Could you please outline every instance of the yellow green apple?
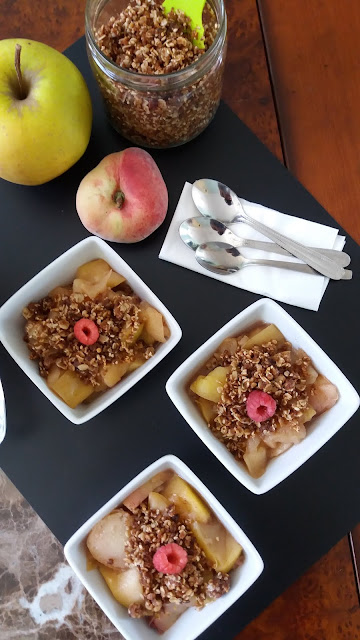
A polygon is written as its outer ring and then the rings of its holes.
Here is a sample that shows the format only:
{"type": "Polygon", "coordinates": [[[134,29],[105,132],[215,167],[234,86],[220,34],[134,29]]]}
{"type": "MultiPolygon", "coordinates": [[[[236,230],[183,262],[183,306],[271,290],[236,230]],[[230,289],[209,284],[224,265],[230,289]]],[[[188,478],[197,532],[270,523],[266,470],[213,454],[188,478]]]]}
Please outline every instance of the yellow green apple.
{"type": "Polygon", "coordinates": [[[75,163],[83,154],[89,142],[92,120],[92,108],[90,96],[84,78],[74,64],[62,54],[43,43],[20,38],[0,40],[0,177],[11,182],[26,185],[36,185],[45,183],[63,173],[75,163]]]}
{"type": "Polygon", "coordinates": [[[135,147],[130,147],[125,150],[108,155],[91,171],[84,177],[79,186],[76,198],[76,206],[80,219],[87,230],[105,240],[122,243],[133,243],[143,240],[159,227],[166,215],[168,204],[168,193],[165,183],[158,167],[150,154],[145,150],[135,147]]]}

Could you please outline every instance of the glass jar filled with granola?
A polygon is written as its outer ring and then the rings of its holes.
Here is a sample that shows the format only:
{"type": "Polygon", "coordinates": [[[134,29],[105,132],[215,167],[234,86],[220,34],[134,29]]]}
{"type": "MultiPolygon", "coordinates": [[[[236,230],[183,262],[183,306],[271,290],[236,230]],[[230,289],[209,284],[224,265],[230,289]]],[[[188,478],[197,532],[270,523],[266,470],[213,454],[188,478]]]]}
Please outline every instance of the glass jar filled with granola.
{"type": "Polygon", "coordinates": [[[165,148],[180,145],[196,137],[208,126],[215,114],[221,97],[222,80],[226,51],[226,14],[223,0],[207,0],[203,14],[204,35],[202,49],[194,44],[195,33],[191,30],[190,19],[182,12],[173,10],[166,15],[160,0],[88,0],[86,11],[86,37],[89,60],[100,89],[111,124],[124,137],[138,145],[155,148],[165,148]]]}

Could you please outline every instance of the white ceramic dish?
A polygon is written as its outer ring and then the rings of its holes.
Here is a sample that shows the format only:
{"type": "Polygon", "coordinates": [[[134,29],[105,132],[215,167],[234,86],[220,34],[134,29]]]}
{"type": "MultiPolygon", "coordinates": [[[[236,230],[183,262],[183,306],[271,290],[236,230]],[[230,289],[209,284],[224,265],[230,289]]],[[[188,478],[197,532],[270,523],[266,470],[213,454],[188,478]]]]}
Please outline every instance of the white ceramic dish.
{"type": "Polygon", "coordinates": [[[70,539],[65,546],[65,556],[78,577],[114,625],[127,640],[153,640],[161,638],[165,640],[194,640],[218,618],[252,585],[262,572],[264,566],[261,557],[243,531],[194,473],[178,458],[172,455],[166,455],[149,466],[130,482],[90,518],[70,539]],[[167,469],[172,469],[192,486],[203,497],[217,517],[242,546],[244,551],[244,561],[242,565],[231,572],[231,588],[229,592],[200,611],[192,608],[185,612],[168,631],[161,635],[149,627],[145,621],[129,617],[126,609],[113,598],[98,570],[86,571],[85,539],[95,523],[109,513],[123,501],[130,493],[157,473],[167,469]]]}
{"type": "Polygon", "coordinates": [[[51,263],[28,282],[9,299],[3,305],[0,310],[0,339],[4,346],[19,366],[42,392],[66,418],[75,424],[82,424],[97,415],[121,396],[138,382],[170,352],[180,340],[182,333],[178,323],[158,298],[120,256],[104,241],[93,236],[78,243],[51,263]],[[129,284],[138,295],[159,310],[163,315],[170,330],[170,338],[158,347],[154,356],[123,380],[90,403],[80,405],[73,410],[69,407],[49,389],[44,379],[40,376],[37,362],[29,360],[29,351],[23,339],[25,322],[22,315],[22,309],[32,301],[36,301],[47,295],[54,287],[69,282],[74,278],[77,268],[85,262],[102,257],[116,271],[125,276],[129,284]]]}
{"type": "Polygon", "coordinates": [[[346,423],[359,407],[359,396],[351,384],[335,364],[291,316],[273,300],[261,299],[245,309],[223,327],[197,350],[172,374],[166,385],[167,392],[173,402],[186,421],[209,449],[242,484],[255,494],[263,494],[279,484],[312,456],[346,423]],[[226,337],[239,335],[248,327],[259,321],[266,323],[274,323],[295,348],[302,348],[311,358],[317,370],[337,386],[339,393],[339,400],[333,408],[313,420],[305,438],[300,444],[292,446],[289,450],[269,462],[264,474],[258,479],[252,478],[243,464],[237,462],[233,456],[227,449],[212,433],[187,393],[187,386],[196,373],[226,337]]]}

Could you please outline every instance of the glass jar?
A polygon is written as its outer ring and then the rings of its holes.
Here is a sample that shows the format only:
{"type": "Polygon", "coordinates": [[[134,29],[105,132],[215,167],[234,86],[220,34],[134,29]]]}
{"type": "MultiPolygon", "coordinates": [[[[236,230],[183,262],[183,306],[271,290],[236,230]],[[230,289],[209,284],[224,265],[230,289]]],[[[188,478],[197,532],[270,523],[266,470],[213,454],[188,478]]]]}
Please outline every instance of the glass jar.
{"type": "Polygon", "coordinates": [[[188,67],[176,72],[160,75],[151,74],[147,75],[123,69],[108,59],[100,50],[95,41],[95,34],[102,24],[106,24],[111,16],[116,15],[128,4],[122,0],[88,0],[86,8],[86,37],[88,57],[103,98],[107,114],[113,127],[123,136],[137,145],[154,148],[166,148],[183,144],[197,136],[206,128],[213,118],[219,105],[226,52],[227,19],[223,0],[207,0],[215,13],[216,21],[219,26],[213,42],[207,51],[188,67]]]}

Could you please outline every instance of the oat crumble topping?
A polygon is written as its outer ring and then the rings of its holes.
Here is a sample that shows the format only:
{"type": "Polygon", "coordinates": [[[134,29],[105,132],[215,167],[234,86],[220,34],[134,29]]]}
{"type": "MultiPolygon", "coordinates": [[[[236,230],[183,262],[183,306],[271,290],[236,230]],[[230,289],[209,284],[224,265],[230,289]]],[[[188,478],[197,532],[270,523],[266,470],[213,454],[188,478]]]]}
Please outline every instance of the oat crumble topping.
{"type": "Polygon", "coordinates": [[[181,518],[176,512],[175,506],[171,506],[162,512],[158,510],[150,510],[144,501],[136,511],[132,523],[126,548],[128,566],[135,566],[139,569],[145,600],[144,605],[133,605],[129,610],[131,617],[141,617],[159,613],[165,603],[184,603],[188,602],[200,608],[204,606],[208,598],[216,599],[230,590],[230,581],[229,574],[215,571],[190,530],[186,521],[181,518]],[[173,575],[165,575],[156,571],[153,565],[152,559],[154,554],[161,545],[165,545],[172,542],[176,543],[186,549],[188,556],[188,563],[181,573],[173,575]]]}
{"type": "Polygon", "coordinates": [[[41,376],[46,378],[52,365],[56,364],[60,369],[74,371],[85,382],[97,387],[101,383],[100,370],[109,363],[132,362],[140,352],[146,360],[154,355],[154,348],[146,345],[140,340],[131,344],[141,325],[139,298],[126,288],[124,292],[114,292],[110,290],[97,296],[94,300],[81,293],[76,293],[64,289],[61,293],[45,297],[39,301],[30,303],[23,311],[23,315],[26,320],[25,337],[30,353],[30,359],[38,361],[41,376]],[[75,338],[73,328],[75,323],[82,318],[89,318],[97,324],[99,331],[99,339],[94,345],[83,345],[75,338]]]}
{"type": "Polygon", "coordinates": [[[295,354],[290,343],[285,341],[279,348],[276,339],[266,344],[248,349],[239,348],[233,356],[227,352],[215,354],[208,368],[212,369],[216,366],[230,366],[231,370],[228,375],[216,408],[217,414],[214,420],[208,425],[213,432],[240,461],[245,451],[248,438],[254,435],[274,432],[279,426],[290,425],[296,430],[296,424],[309,405],[309,396],[307,386],[307,375],[310,359],[303,351],[295,354]],[[246,413],[246,401],[249,394],[253,389],[259,389],[271,395],[277,402],[276,412],[271,418],[263,422],[255,423],[246,413]]]}

